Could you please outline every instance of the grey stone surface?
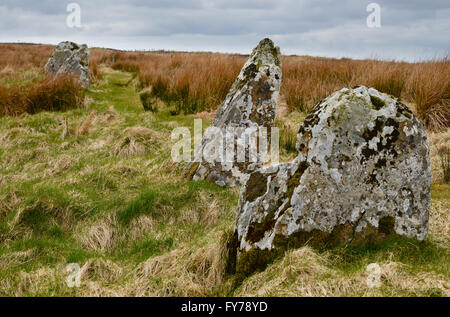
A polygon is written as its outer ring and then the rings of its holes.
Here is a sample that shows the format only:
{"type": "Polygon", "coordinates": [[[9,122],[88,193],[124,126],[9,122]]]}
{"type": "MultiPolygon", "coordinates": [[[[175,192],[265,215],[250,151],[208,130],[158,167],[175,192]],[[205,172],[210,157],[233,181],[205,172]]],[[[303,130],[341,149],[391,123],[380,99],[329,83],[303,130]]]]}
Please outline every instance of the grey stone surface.
{"type": "Polygon", "coordinates": [[[219,129],[224,132],[223,138],[207,132],[203,137],[201,144],[194,155],[193,161],[188,164],[185,170],[187,176],[195,179],[210,179],[222,186],[237,186],[243,184],[248,177],[249,172],[262,166],[263,160],[260,156],[252,160],[248,150],[248,143],[244,142],[245,135],[261,127],[266,127],[270,137],[270,129],[273,125],[276,105],[281,83],[281,57],[279,48],[268,38],[262,40],[252,52],[222,104],[211,126],[219,129]],[[231,138],[247,153],[244,161],[238,160],[236,156],[227,162],[221,161],[208,162],[201,158],[204,151],[208,146],[217,145],[221,140],[224,147],[231,138]],[[225,130],[239,128],[226,135],[225,130]]]}
{"type": "Polygon", "coordinates": [[[89,89],[89,56],[90,58],[89,50],[85,44],[79,45],[73,42],[65,41],[67,42],[62,42],[57,45],[52,55],[49,59],[45,66],[46,71],[51,75],[56,76],[62,74],[72,74],[78,77],[80,86],[86,89],[89,89]]]}
{"type": "Polygon", "coordinates": [[[319,103],[306,118],[298,133],[296,146],[299,155],[291,162],[258,170],[252,173],[241,191],[235,227],[238,268],[249,270],[253,250],[259,258],[268,252],[288,244],[292,246],[310,241],[325,245],[333,245],[347,243],[371,243],[380,241],[389,235],[394,234],[423,240],[427,234],[430,203],[431,172],[429,156],[429,146],[424,127],[408,108],[395,99],[372,88],[358,86],[352,89],[346,88],[334,93],[319,103]]]}

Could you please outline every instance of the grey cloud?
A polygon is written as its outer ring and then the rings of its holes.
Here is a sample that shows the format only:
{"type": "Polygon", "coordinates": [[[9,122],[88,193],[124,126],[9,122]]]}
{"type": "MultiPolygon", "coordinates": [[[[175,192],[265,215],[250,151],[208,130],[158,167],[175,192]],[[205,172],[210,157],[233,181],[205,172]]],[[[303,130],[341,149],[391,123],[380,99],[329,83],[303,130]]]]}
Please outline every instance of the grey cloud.
{"type": "Polygon", "coordinates": [[[447,1],[377,1],[381,6],[382,28],[370,30],[366,25],[366,5],[372,1],[345,0],[341,1],[281,0],[277,1],[259,0],[240,1],[236,0],[153,1],[135,0],[128,1],[112,0],[31,1],[21,0],[17,1],[3,0],[0,6],[0,41],[23,41],[54,42],[71,38],[94,45],[100,45],[118,48],[154,48],[246,52],[263,36],[270,36],[277,40],[284,51],[289,53],[332,56],[364,57],[377,56],[409,60],[443,55],[449,52],[450,24],[448,17],[450,5],[447,1]],[[82,11],[82,29],[71,29],[66,26],[66,5],[71,1],[79,3],[82,11]]]}

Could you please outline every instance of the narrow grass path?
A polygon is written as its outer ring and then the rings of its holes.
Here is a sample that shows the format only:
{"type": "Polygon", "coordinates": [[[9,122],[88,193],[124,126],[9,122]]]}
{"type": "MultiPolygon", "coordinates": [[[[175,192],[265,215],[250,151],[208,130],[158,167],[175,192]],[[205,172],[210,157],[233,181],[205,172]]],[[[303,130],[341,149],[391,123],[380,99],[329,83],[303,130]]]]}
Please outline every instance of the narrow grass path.
{"type": "Polygon", "coordinates": [[[137,113],[142,112],[142,107],[139,100],[139,96],[136,92],[134,87],[131,82],[133,79],[133,75],[129,73],[118,71],[107,68],[103,69],[104,78],[101,83],[101,85],[90,90],[87,94],[99,103],[103,102],[114,106],[117,111],[137,113]]]}

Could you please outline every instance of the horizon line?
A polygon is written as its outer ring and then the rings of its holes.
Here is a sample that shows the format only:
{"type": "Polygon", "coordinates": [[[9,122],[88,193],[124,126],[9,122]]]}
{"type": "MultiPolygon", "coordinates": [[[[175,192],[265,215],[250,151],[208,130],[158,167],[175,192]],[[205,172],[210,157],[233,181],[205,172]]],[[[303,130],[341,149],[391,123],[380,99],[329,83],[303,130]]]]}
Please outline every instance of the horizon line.
{"type": "MultiPolygon", "coordinates": [[[[320,58],[325,59],[346,60],[344,59],[362,61],[367,60],[385,62],[398,62],[411,63],[432,62],[446,60],[450,59],[450,51],[441,56],[437,55],[433,57],[417,60],[410,61],[402,58],[396,59],[386,59],[375,57],[377,56],[371,57],[357,58],[345,56],[338,57],[336,56],[310,55],[286,54],[281,53],[282,56],[291,57],[301,57],[320,58]]],[[[142,52],[155,53],[159,52],[174,53],[195,53],[216,54],[237,55],[247,57],[251,54],[250,53],[246,54],[235,52],[209,51],[180,50],[152,49],[147,50],[143,49],[123,49],[108,47],[92,46],[90,47],[88,46],[89,49],[100,49],[116,51],[121,52],[142,52]]],[[[43,43],[27,42],[4,42],[0,41],[0,45],[3,44],[34,45],[55,46],[58,44],[43,43]]]]}

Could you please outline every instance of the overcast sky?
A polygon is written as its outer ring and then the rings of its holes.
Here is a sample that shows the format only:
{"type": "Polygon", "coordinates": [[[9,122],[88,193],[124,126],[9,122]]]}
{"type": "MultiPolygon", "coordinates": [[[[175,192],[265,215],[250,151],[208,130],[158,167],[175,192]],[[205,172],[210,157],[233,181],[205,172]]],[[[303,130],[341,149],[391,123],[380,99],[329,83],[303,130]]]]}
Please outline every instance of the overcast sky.
{"type": "Polygon", "coordinates": [[[193,51],[213,51],[247,53],[264,37],[271,37],[285,54],[362,58],[372,57],[412,61],[444,56],[450,53],[450,0],[385,0],[381,1],[341,0],[155,0],[84,0],[72,1],[50,0],[0,0],[0,42],[30,42],[55,44],[64,40],[71,40],[91,46],[145,50],[159,49],[193,51]],[[367,5],[373,1],[380,5],[381,28],[368,28],[366,18],[371,12],[366,11],[367,5]],[[81,9],[81,28],[67,26],[67,5],[72,2],[78,3],[81,9]]]}

